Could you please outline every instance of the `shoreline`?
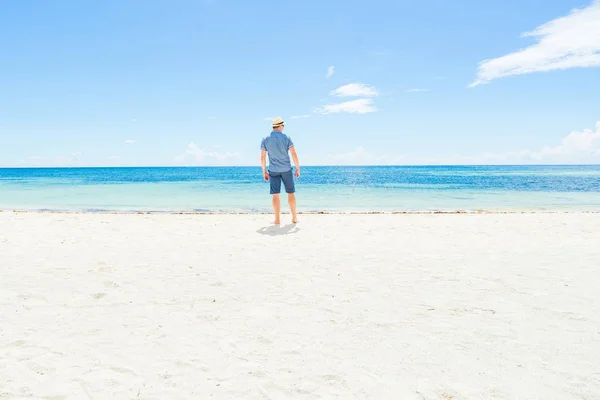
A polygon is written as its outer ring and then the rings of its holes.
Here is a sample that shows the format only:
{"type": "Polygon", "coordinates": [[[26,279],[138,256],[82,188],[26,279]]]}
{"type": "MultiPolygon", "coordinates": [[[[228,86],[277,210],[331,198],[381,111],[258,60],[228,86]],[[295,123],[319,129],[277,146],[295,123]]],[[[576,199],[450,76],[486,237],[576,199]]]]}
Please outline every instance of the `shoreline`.
{"type": "MultiPolygon", "coordinates": [[[[600,214],[600,210],[546,210],[538,209],[516,210],[483,210],[436,210],[428,211],[424,210],[406,211],[298,211],[297,215],[432,215],[436,214],[453,215],[491,215],[514,214],[600,214]]],[[[138,214],[149,215],[260,215],[269,215],[273,213],[269,211],[240,211],[242,212],[228,211],[221,212],[215,211],[155,211],[133,210],[129,211],[109,210],[57,210],[35,209],[0,209],[0,213],[62,214],[91,215],[134,215],[138,214]]],[[[289,215],[291,212],[282,210],[281,215],[289,215]]]]}

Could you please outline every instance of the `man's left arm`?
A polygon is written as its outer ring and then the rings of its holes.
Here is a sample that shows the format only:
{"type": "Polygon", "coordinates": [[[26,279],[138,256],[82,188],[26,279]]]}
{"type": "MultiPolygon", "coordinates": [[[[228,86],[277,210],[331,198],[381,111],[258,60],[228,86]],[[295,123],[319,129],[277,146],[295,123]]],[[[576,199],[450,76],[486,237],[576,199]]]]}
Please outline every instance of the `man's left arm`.
{"type": "Polygon", "coordinates": [[[295,148],[292,144],[292,147],[289,148],[289,150],[292,156],[292,158],[296,168],[295,175],[298,179],[300,176],[300,165],[297,153],[296,152],[295,148]]]}
{"type": "Polygon", "coordinates": [[[267,151],[265,149],[261,149],[261,156],[260,158],[263,175],[264,179],[268,181],[269,180],[269,176],[267,171],[266,160],[267,151]]]}

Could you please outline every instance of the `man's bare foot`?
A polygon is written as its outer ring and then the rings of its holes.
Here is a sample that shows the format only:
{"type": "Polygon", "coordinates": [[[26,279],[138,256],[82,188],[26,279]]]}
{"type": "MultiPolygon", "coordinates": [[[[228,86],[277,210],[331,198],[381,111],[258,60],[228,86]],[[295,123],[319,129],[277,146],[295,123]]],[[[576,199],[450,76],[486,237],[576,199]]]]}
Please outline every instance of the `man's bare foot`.
{"type": "Polygon", "coordinates": [[[280,225],[280,221],[274,221],[273,224],[276,225],[280,225]]]}
{"type": "Polygon", "coordinates": [[[298,219],[296,218],[295,217],[292,221],[293,225],[294,224],[298,223],[298,219]]]}

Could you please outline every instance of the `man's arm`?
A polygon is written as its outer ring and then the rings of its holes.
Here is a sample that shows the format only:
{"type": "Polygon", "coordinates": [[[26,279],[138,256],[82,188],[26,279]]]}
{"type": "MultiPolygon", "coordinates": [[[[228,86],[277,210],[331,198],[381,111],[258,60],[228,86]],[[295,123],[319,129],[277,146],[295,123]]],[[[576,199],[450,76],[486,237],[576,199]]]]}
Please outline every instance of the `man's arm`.
{"type": "Polygon", "coordinates": [[[263,149],[262,151],[261,149],[261,159],[260,157],[262,169],[265,180],[268,180],[268,176],[266,164],[266,159],[267,151],[263,149]]]}
{"type": "Polygon", "coordinates": [[[293,159],[296,169],[296,177],[299,177],[300,173],[300,166],[298,157],[294,146],[293,146],[289,149],[293,159]]]}
{"type": "Polygon", "coordinates": [[[261,157],[260,159],[263,172],[266,172],[266,154],[267,154],[266,150],[261,150],[261,157]]]}

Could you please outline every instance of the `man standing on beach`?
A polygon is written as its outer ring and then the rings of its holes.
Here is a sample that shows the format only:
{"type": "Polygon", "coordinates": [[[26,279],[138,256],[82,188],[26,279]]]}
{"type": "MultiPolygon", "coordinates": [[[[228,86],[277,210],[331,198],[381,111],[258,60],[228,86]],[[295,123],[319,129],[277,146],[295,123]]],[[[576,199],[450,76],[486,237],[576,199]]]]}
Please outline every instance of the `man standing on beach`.
{"type": "Polygon", "coordinates": [[[265,137],[261,143],[261,161],[263,176],[266,181],[270,181],[270,191],[275,217],[274,225],[280,224],[280,203],[281,182],[283,181],[286,193],[288,194],[288,201],[292,216],[292,223],[297,223],[294,177],[290,160],[289,153],[291,153],[296,168],[295,173],[296,178],[300,178],[300,167],[297,155],[292,141],[287,135],[283,133],[284,126],[284,122],[282,118],[278,117],[273,119],[272,124],[273,129],[269,136],[265,137]],[[269,166],[267,170],[266,162],[267,154],[269,159],[269,166]]]}

